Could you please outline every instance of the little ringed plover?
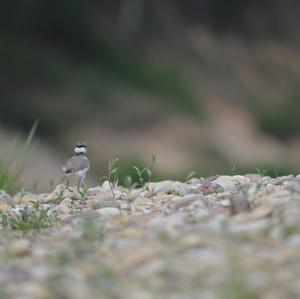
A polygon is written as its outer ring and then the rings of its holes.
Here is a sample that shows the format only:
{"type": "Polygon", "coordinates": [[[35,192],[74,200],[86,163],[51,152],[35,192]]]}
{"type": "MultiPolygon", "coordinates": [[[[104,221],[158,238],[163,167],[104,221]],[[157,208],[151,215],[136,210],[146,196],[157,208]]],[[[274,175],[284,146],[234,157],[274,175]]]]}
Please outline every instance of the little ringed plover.
{"type": "Polygon", "coordinates": [[[70,176],[74,175],[78,177],[79,179],[77,187],[78,192],[84,181],[86,174],[90,167],[90,162],[88,158],[86,156],[87,150],[87,146],[85,143],[81,142],[77,142],[77,143],[74,150],[74,154],[66,163],[63,167],[62,169],[65,175],[67,181],[66,184],[66,188],[69,189],[69,182],[70,176]]]}

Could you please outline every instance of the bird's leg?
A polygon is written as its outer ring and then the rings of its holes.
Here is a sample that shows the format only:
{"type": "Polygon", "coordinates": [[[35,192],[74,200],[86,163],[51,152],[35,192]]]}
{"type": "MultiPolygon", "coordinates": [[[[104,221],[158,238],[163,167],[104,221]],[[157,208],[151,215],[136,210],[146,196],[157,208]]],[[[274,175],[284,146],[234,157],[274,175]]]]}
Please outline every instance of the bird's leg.
{"type": "Polygon", "coordinates": [[[84,180],[85,176],[83,175],[79,177],[79,178],[77,189],[79,193],[80,191],[80,189],[84,180]]]}
{"type": "Polygon", "coordinates": [[[66,189],[70,191],[69,184],[69,177],[67,174],[66,179],[66,189]]]}

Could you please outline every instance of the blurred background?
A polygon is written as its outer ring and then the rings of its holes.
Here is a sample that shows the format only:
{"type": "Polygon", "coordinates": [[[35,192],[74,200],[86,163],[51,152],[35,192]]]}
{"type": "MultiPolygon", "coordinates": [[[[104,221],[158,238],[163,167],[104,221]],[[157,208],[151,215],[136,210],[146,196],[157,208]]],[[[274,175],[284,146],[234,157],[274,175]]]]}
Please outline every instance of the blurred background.
{"type": "Polygon", "coordinates": [[[114,0],[107,1],[85,0],[12,0],[1,2],[0,18],[0,160],[5,160],[7,150],[17,132],[28,132],[35,120],[39,118],[39,126],[31,159],[28,163],[24,180],[29,189],[34,183],[40,190],[49,188],[49,182],[58,181],[62,178],[61,166],[72,153],[75,141],[87,141],[92,165],[89,179],[91,184],[97,184],[99,177],[105,175],[109,158],[120,157],[120,177],[132,173],[132,164],[141,166],[150,164],[152,152],[165,160],[155,170],[156,178],[184,179],[190,171],[196,171],[198,176],[265,171],[272,175],[297,172],[300,168],[300,35],[300,2],[296,0],[114,0]]]}

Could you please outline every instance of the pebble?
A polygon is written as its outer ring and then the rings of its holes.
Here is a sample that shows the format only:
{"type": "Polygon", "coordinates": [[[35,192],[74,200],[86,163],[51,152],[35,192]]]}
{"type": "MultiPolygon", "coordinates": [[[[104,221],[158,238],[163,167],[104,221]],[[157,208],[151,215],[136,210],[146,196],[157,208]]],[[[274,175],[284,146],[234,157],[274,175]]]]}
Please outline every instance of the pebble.
{"type": "Polygon", "coordinates": [[[204,207],[204,203],[203,201],[204,197],[202,195],[198,194],[190,194],[182,197],[175,201],[174,206],[177,209],[185,207],[191,205],[193,202],[198,201],[202,202],[204,207]]]}
{"type": "Polygon", "coordinates": [[[12,207],[16,205],[16,202],[13,197],[3,191],[0,191],[0,204],[6,204],[12,207]]]}
{"type": "Polygon", "coordinates": [[[98,209],[107,207],[111,207],[120,208],[120,202],[114,199],[111,193],[98,193],[91,201],[90,206],[94,209],[98,209]]]}
{"type": "Polygon", "coordinates": [[[220,176],[215,180],[215,184],[216,183],[223,188],[224,191],[234,191],[237,187],[237,181],[234,180],[233,177],[227,176],[220,176]]]}
{"type": "Polygon", "coordinates": [[[120,210],[118,208],[110,207],[106,207],[104,208],[98,209],[96,210],[97,214],[98,214],[104,217],[111,217],[120,215],[120,210]]]}
{"type": "Polygon", "coordinates": [[[21,239],[19,240],[14,241],[8,246],[7,250],[8,254],[12,256],[17,256],[21,257],[26,255],[30,253],[30,243],[28,240],[24,239],[21,239]]]}
{"type": "Polygon", "coordinates": [[[151,191],[152,192],[157,194],[160,193],[172,194],[176,194],[180,196],[183,196],[187,194],[192,192],[192,187],[187,184],[179,182],[167,181],[163,181],[159,182],[153,182],[149,184],[149,188],[151,191]]]}
{"type": "Polygon", "coordinates": [[[0,204],[0,212],[5,213],[7,213],[11,211],[12,209],[13,208],[9,205],[5,203],[1,203],[3,204],[0,204]]]}
{"type": "Polygon", "coordinates": [[[25,194],[27,195],[22,196],[19,202],[20,205],[24,206],[36,204],[38,201],[37,197],[33,195],[29,194],[25,194]]]}

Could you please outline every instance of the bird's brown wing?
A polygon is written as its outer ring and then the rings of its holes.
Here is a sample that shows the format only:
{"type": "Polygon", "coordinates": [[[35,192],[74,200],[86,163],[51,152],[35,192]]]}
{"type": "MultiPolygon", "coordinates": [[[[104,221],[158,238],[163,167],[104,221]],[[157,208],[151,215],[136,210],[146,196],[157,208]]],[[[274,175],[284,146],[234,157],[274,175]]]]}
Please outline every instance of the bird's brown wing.
{"type": "Polygon", "coordinates": [[[87,169],[90,167],[90,163],[88,159],[84,156],[73,156],[73,157],[69,159],[66,163],[63,168],[63,171],[66,173],[73,173],[82,170],[87,169]]]}

